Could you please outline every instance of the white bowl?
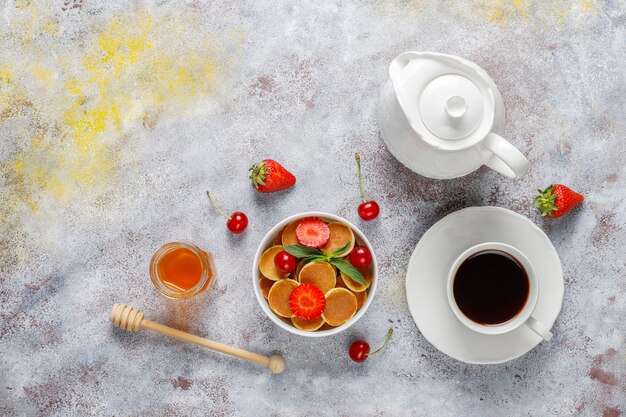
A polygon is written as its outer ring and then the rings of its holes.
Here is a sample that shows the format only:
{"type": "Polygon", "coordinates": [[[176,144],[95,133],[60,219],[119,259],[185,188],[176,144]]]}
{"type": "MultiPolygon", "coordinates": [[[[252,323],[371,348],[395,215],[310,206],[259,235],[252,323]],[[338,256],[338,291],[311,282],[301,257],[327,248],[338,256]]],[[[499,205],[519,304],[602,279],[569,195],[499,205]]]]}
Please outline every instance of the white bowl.
{"type": "Polygon", "coordinates": [[[254,292],[258,302],[265,314],[278,326],[294,334],[310,337],[320,337],[333,335],[341,332],[347,329],[359,320],[365,313],[371,304],[377,289],[377,263],[375,254],[368,240],[365,236],[355,225],[343,218],[332,214],[321,212],[305,212],[288,217],[277,224],[265,235],[259,246],[255,255],[253,266],[252,277],[254,292]],[[301,330],[281,320],[271,309],[260,288],[260,272],[258,266],[261,255],[270,246],[277,233],[290,223],[296,220],[307,217],[318,217],[326,221],[338,221],[343,223],[352,228],[356,241],[365,246],[369,249],[372,255],[372,282],[368,290],[368,295],[365,303],[349,321],[340,326],[327,330],[309,331],[301,330]]]}

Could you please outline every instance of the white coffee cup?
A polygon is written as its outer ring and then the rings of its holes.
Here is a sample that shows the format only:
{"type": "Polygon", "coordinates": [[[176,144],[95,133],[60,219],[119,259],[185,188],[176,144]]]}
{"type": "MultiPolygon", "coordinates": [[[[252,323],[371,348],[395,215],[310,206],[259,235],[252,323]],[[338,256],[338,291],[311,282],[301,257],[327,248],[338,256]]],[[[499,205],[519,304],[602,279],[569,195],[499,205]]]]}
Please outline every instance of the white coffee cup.
{"type": "Polygon", "coordinates": [[[450,269],[447,286],[447,291],[449,303],[452,310],[458,319],[463,324],[470,329],[479,333],[490,335],[497,335],[507,333],[512,331],[523,325],[524,325],[548,342],[554,335],[532,316],[537,303],[539,292],[539,285],[535,271],[530,261],[524,254],[514,247],[507,244],[496,242],[489,242],[476,245],[464,251],[453,263],[450,269]],[[521,309],[516,316],[505,322],[492,325],[477,323],[466,316],[460,309],[456,302],[453,289],[454,285],[454,281],[459,268],[468,258],[477,253],[484,251],[500,251],[510,255],[518,261],[525,269],[529,285],[529,291],[526,303],[521,309]]]}

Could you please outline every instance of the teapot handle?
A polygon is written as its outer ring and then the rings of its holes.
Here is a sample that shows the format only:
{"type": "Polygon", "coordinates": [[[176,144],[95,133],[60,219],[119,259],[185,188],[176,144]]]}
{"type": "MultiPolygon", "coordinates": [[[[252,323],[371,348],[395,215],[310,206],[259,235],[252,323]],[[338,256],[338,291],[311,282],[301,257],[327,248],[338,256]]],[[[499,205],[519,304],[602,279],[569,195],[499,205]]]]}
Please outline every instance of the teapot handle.
{"type": "Polygon", "coordinates": [[[518,178],[522,176],[527,172],[530,163],[526,157],[514,146],[500,136],[494,133],[490,133],[484,140],[482,144],[486,149],[492,153],[485,163],[485,165],[506,176],[512,178],[518,178]]]}

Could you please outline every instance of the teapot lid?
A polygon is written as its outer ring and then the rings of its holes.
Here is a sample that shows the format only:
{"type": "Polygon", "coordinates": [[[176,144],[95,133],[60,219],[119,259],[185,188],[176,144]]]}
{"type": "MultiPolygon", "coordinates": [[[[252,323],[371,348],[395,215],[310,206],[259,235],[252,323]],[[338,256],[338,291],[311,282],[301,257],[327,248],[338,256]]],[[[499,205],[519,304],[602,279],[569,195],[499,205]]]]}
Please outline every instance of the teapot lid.
{"type": "Polygon", "coordinates": [[[484,99],[478,86],[471,79],[459,74],[446,74],[435,78],[425,86],[419,101],[418,110],[421,119],[426,128],[434,135],[442,139],[451,140],[462,139],[472,134],[479,126],[483,120],[484,106],[484,99]]]}
{"type": "Polygon", "coordinates": [[[497,88],[487,73],[475,64],[462,58],[450,55],[424,52],[405,52],[397,57],[390,65],[389,72],[398,103],[413,131],[424,141],[438,149],[454,150],[467,148],[480,142],[492,129],[497,105],[494,94],[497,88]]]}

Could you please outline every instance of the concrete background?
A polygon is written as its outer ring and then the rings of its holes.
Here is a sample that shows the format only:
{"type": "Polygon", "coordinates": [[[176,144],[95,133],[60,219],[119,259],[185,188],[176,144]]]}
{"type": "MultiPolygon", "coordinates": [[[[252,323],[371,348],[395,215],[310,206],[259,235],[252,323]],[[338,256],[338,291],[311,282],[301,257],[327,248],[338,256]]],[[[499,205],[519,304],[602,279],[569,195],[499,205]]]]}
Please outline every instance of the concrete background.
{"type": "Polygon", "coordinates": [[[76,0],[42,2],[17,0],[4,2],[0,9],[0,166],[2,171],[0,221],[0,414],[4,416],[185,416],[189,415],[294,416],[423,416],[581,415],[613,417],[626,414],[626,263],[626,171],[624,49],[626,9],[623,1],[436,0],[322,1],[190,1],[116,2],[76,0]],[[408,259],[421,235],[443,215],[476,204],[502,206],[528,216],[549,235],[563,261],[566,288],[563,309],[554,327],[555,338],[513,362],[495,366],[464,365],[438,352],[420,335],[408,312],[403,280],[408,259]],[[374,115],[389,62],[404,50],[429,50],[461,55],[481,65],[497,81],[506,105],[506,136],[532,160],[531,172],[515,182],[484,168],[462,179],[445,181],[424,179],[401,166],[384,148],[374,115]],[[250,269],[257,243],[271,226],[288,215],[305,210],[327,210],[357,222],[375,246],[381,264],[379,292],[366,316],[346,333],[319,340],[301,339],[282,331],[264,316],[251,290],[250,269]],[[148,259],[162,243],[179,239],[191,240],[216,254],[219,276],[215,291],[183,302],[162,298],[148,281],[148,259]],[[284,374],[273,377],[260,367],[146,332],[131,335],[108,324],[109,309],[117,301],[143,308],[148,318],[261,353],[281,350],[290,366],[284,374]],[[561,220],[542,220],[530,205],[534,191],[553,182],[562,182],[586,195],[585,205],[561,220]],[[295,189],[276,195],[258,195],[248,186],[247,166],[267,156],[279,160],[299,178],[295,189]],[[379,220],[366,224],[357,219],[358,189],[353,152],[363,154],[366,188],[383,209],[379,220]],[[358,366],[346,354],[351,340],[364,337],[376,346],[391,325],[396,332],[386,351],[358,366]],[[231,236],[205,196],[209,188],[227,211],[244,210],[252,221],[244,236],[231,236]]]}

